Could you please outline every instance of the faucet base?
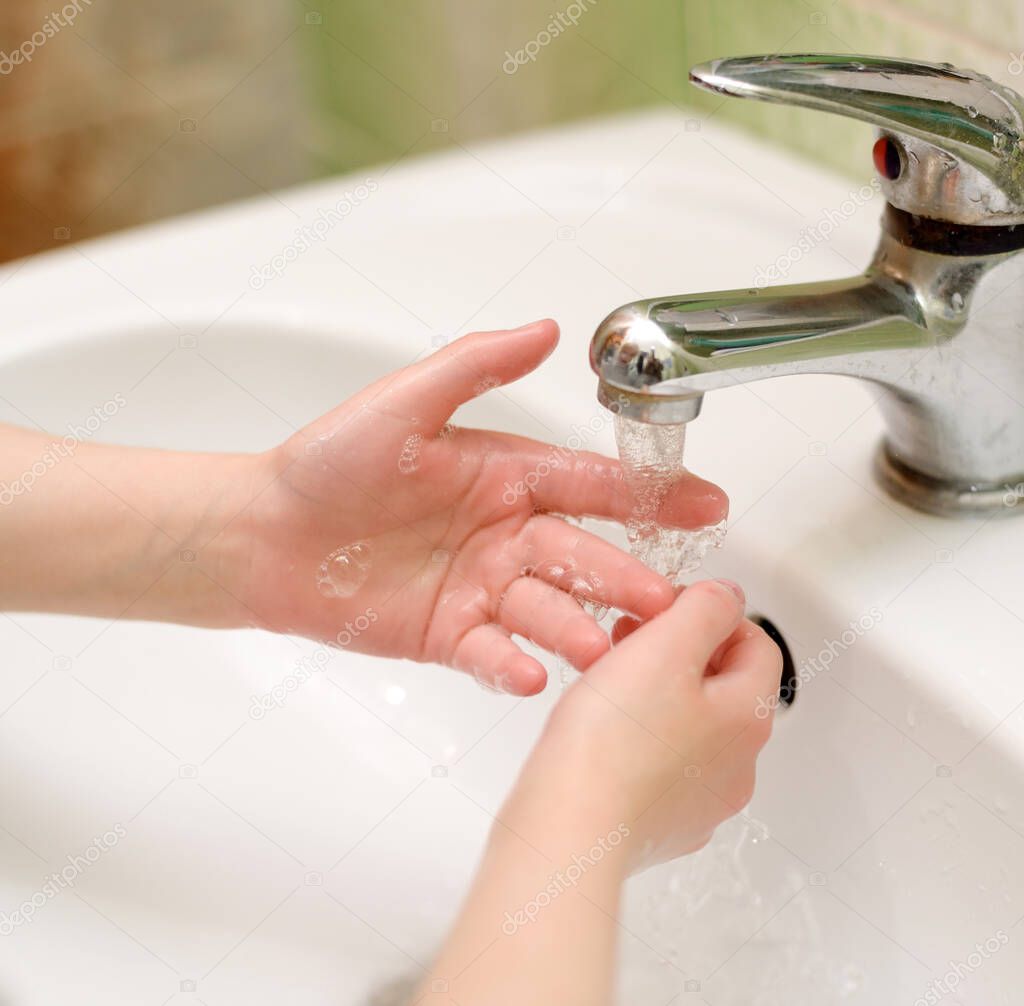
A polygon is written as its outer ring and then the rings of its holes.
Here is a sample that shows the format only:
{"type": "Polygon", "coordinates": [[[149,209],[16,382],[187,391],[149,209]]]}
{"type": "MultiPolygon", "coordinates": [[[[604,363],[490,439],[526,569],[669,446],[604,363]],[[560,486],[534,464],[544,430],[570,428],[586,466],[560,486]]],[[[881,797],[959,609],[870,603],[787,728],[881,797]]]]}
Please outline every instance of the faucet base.
{"type": "Polygon", "coordinates": [[[940,516],[957,517],[990,518],[1024,513],[1024,474],[1000,484],[960,483],[938,479],[910,468],[893,454],[888,443],[884,441],[879,445],[874,464],[875,477],[885,491],[896,500],[921,511],[940,516]]]}

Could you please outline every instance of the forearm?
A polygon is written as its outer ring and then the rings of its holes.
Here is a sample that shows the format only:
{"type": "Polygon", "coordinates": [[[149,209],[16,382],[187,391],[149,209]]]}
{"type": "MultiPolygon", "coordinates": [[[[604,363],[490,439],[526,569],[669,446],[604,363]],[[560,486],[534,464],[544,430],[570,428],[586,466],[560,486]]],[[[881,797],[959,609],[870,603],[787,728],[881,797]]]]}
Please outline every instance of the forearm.
{"type": "Polygon", "coordinates": [[[627,875],[626,848],[630,829],[611,805],[582,804],[568,790],[581,789],[569,780],[561,793],[551,776],[562,767],[549,762],[544,779],[529,770],[496,823],[478,874],[457,922],[430,975],[421,986],[416,1003],[473,1006],[601,1006],[612,1002],[615,969],[617,916],[621,889],[627,875]]]}
{"type": "Polygon", "coordinates": [[[246,504],[252,499],[254,462],[250,456],[182,453],[78,443],[70,452],[53,436],[2,426],[0,442],[0,609],[62,612],[109,617],[145,618],[215,626],[244,623],[244,616],[228,591],[236,567],[244,561],[246,504]]]}

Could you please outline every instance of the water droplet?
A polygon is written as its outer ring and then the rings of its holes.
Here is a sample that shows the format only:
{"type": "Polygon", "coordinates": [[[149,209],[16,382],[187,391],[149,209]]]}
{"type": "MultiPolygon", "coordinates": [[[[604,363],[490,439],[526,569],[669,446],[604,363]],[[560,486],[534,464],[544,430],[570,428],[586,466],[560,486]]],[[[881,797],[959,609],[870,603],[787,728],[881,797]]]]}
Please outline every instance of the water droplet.
{"type": "Polygon", "coordinates": [[[545,560],[537,564],[524,567],[524,575],[533,576],[544,580],[560,588],[570,572],[570,567],[559,560],[545,560]]]}
{"type": "Polygon", "coordinates": [[[608,605],[599,599],[604,589],[604,585],[599,575],[593,572],[574,574],[568,587],[570,595],[599,621],[606,615],[609,609],[608,605]]]}
{"type": "Polygon", "coordinates": [[[485,377],[476,383],[473,390],[474,396],[480,396],[500,386],[502,382],[494,377],[485,377]]]}
{"type": "Polygon", "coordinates": [[[954,311],[959,312],[963,310],[964,306],[964,299],[962,295],[959,291],[955,291],[951,294],[950,303],[954,311]]]}
{"type": "Polygon", "coordinates": [[[972,105],[966,105],[965,110],[969,117],[973,119],[978,116],[978,111],[976,107],[972,105]]]}
{"type": "Polygon", "coordinates": [[[409,436],[404,443],[398,462],[399,471],[403,474],[410,474],[418,470],[420,462],[420,455],[423,438],[422,434],[416,433],[409,436]]]}
{"type": "Polygon", "coordinates": [[[353,596],[362,586],[368,577],[372,563],[371,550],[369,543],[361,541],[340,548],[331,553],[320,565],[317,572],[317,585],[319,592],[325,596],[345,598],[353,596]]]}
{"type": "Polygon", "coordinates": [[[473,679],[481,689],[489,693],[496,694],[500,691],[490,682],[490,676],[481,668],[475,666],[472,670],[473,679]]]}
{"type": "Polygon", "coordinates": [[[736,315],[723,309],[715,309],[715,314],[729,325],[734,325],[737,323],[737,319],[736,315]]]}
{"type": "Polygon", "coordinates": [[[853,964],[847,964],[841,968],[837,977],[837,991],[841,998],[848,998],[858,992],[864,984],[864,972],[853,964]]]}
{"type": "Polygon", "coordinates": [[[762,822],[751,819],[747,823],[749,828],[750,840],[752,844],[758,844],[768,840],[770,833],[766,825],[762,822]]]}
{"type": "Polygon", "coordinates": [[[564,658],[559,656],[556,665],[558,673],[558,678],[560,686],[563,691],[570,687],[581,675],[564,658]]]}
{"type": "Polygon", "coordinates": [[[1008,139],[1004,133],[995,133],[993,136],[993,148],[998,153],[1004,152],[1007,146],[1008,139]]]}

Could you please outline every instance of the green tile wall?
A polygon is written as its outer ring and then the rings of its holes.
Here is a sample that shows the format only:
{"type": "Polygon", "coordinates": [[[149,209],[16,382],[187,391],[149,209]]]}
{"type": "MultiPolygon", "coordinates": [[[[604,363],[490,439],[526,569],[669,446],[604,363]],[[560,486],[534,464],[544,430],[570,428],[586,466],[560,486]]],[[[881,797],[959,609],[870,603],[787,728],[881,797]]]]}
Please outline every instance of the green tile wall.
{"type": "MultiPolygon", "coordinates": [[[[971,3],[948,0],[908,0],[815,2],[811,0],[775,0],[758,4],[729,0],[703,0],[685,3],[685,51],[688,64],[718,55],[769,52],[841,52],[897,56],[936,62],[947,62],[981,71],[1010,86],[1024,89],[1016,58],[1024,47],[1024,7],[1010,0],[983,0],[971,3]]],[[[687,98],[706,114],[736,122],[847,174],[866,177],[871,171],[867,153],[871,127],[819,112],[718,97],[692,90],[687,98]]]]}
{"type": "Polygon", "coordinates": [[[708,96],[685,84],[688,66],[717,55],[817,51],[898,55],[977,68],[1010,85],[1024,89],[1019,56],[1024,48],[1024,5],[1018,0],[606,0],[521,0],[513,4],[475,0],[323,0],[306,15],[311,67],[320,114],[316,148],[322,170],[347,169],[474,139],[657,103],[672,104],[740,124],[853,176],[867,176],[867,127],[818,113],[708,96]],[[575,10],[577,23],[540,48],[535,60],[509,74],[501,70],[506,57],[538,37],[553,16],[575,10]]]}

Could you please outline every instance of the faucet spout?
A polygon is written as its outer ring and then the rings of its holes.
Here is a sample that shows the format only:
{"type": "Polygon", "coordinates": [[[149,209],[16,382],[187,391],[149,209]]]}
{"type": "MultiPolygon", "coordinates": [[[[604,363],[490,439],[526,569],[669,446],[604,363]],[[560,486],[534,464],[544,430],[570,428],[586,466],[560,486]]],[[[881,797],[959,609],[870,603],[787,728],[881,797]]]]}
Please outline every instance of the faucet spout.
{"type": "Polygon", "coordinates": [[[863,275],[835,281],[714,292],[650,299],[625,305],[610,314],[598,328],[591,345],[591,364],[600,379],[599,397],[605,404],[614,403],[622,414],[653,423],[667,423],[695,417],[685,415],[686,403],[698,402],[705,392],[759,379],[799,373],[833,373],[883,381],[890,368],[892,350],[925,351],[935,346],[937,333],[926,326],[915,296],[891,276],[871,270],[863,275]]]}
{"type": "Polygon", "coordinates": [[[885,203],[878,246],[862,275],[834,281],[657,298],[624,305],[602,321],[590,345],[590,362],[599,379],[599,400],[617,412],[647,423],[682,423],[698,416],[703,395],[715,389],[777,376],[812,373],[852,376],[872,383],[887,431],[875,463],[876,477],[892,496],[922,510],[945,515],[1024,514],[1024,404],[1019,397],[1024,380],[1024,98],[980,74],[948,66],[877,57],[826,54],[791,54],[716,60],[693,69],[691,81],[713,92],[836,112],[880,127],[871,153],[885,203]]]}

